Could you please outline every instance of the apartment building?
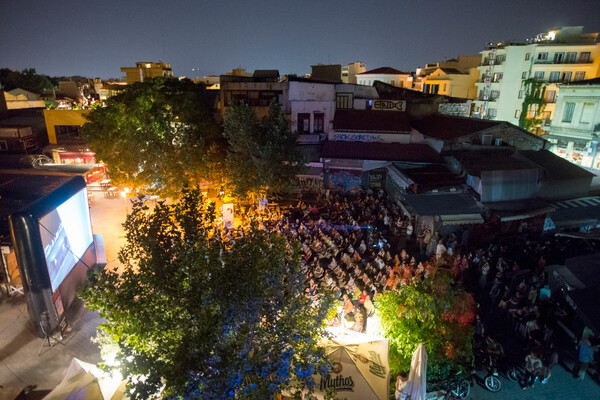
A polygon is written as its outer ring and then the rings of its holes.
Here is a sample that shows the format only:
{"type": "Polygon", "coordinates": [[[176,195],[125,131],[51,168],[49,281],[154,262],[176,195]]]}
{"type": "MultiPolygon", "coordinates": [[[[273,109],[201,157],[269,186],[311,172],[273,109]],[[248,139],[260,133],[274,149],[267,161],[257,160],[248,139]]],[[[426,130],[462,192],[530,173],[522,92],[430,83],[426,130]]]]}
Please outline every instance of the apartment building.
{"type": "Polygon", "coordinates": [[[481,52],[480,79],[476,84],[478,96],[475,101],[473,116],[480,118],[506,121],[518,125],[527,91],[528,82],[541,82],[545,105],[540,109],[535,103],[527,110],[527,118],[536,118],[542,121],[537,130],[540,135],[542,130],[547,131],[555,111],[555,105],[558,95],[558,84],[584,80],[597,77],[600,72],[600,45],[597,41],[598,33],[583,33],[583,26],[563,27],[537,36],[526,41],[517,43],[509,42],[488,45],[487,49],[481,52]]]}
{"type": "Polygon", "coordinates": [[[136,82],[142,82],[148,78],[153,78],[162,76],[165,77],[173,77],[173,72],[170,64],[161,62],[136,62],[136,67],[121,67],[121,72],[126,73],[125,77],[127,84],[132,84],[136,82]]]}

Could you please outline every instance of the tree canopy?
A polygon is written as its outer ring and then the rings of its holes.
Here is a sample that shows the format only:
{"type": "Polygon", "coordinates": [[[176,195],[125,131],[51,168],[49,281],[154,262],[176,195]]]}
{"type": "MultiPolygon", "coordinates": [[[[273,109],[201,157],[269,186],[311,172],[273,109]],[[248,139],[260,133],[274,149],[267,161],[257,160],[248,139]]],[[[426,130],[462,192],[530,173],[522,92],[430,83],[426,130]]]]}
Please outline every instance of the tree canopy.
{"type": "Polygon", "coordinates": [[[164,388],[163,394],[176,398],[209,399],[272,399],[274,394],[291,385],[298,390],[315,385],[311,377],[317,373],[327,373],[329,365],[318,343],[331,302],[327,295],[316,304],[303,295],[304,279],[300,267],[299,246],[274,233],[253,227],[242,236],[233,240],[223,239],[213,227],[215,216],[214,204],[205,205],[198,189],[184,191],[179,201],[171,205],[159,203],[151,213],[141,202],[135,205],[125,224],[127,242],[120,252],[119,259],[124,267],[123,273],[102,269],[90,275],[90,284],[81,294],[89,309],[99,311],[106,322],[100,326],[104,343],[110,343],[115,349],[119,367],[133,392],[132,399],[146,399],[164,388]]]}
{"type": "Polygon", "coordinates": [[[106,163],[112,180],[117,184],[142,190],[147,193],[170,195],[180,192],[185,185],[193,185],[210,179],[210,173],[218,170],[210,166],[219,161],[222,145],[217,127],[212,117],[209,97],[204,87],[187,80],[160,77],[133,84],[121,93],[108,99],[106,107],[95,109],[88,114],[88,122],[82,127],[82,133],[98,159],[106,163]]]}
{"type": "Polygon", "coordinates": [[[474,301],[472,296],[464,291],[460,285],[454,285],[447,269],[440,268],[436,273],[432,266],[432,274],[421,281],[416,279],[406,286],[401,286],[396,290],[387,291],[377,297],[377,308],[384,336],[390,339],[390,370],[396,373],[409,370],[412,354],[420,343],[424,344],[428,353],[428,377],[444,377],[448,372],[470,364],[472,360],[472,344],[474,315],[474,301]]]}
{"type": "Polygon", "coordinates": [[[296,181],[296,176],[305,170],[306,158],[297,144],[298,135],[289,131],[285,113],[279,105],[273,102],[270,106],[268,116],[262,119],[258,119],[249,106],[243,103],[230,107],[227,111],[223,125],[223,134],[229,143],[226,160],[226,167],[233,185],[233,192],[239,196],[243,197],[250,194],[268,197],[289,191],[290,187],[296,181]]]}
{"type": "Polygon", "coordinates": [[[16,88],[20,88],[34,93],[41,94],[47,91],[51,92],[53,87],[57,84],[57,81],[53,82],[53,79],[45,75],[38,74],[34,68],[26,69],[19,71],[13,71],[7,68],[2,68],[0,71],[0,88],[7,91],[12,90],[16,88]]]}

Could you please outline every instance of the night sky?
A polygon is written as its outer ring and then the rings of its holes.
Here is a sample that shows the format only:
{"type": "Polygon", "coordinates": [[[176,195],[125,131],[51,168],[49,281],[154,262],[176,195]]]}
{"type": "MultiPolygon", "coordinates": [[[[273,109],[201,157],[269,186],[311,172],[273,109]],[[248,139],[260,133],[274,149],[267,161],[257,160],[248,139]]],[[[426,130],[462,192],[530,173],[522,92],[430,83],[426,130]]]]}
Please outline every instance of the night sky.
{"type": "Polygon", "coordinates": [[[476,54],[490,41],[521,40],[559,26],[584,25],[584,32],[600,32],[600,13],[597,0],[499,1],[439,1],[365,0],[361,1],[263,0],[220,1],[182,0],[61,1],[43,0],[0,0],[0,66],[13,69],[36,68],[37,72],[53,76],[68,75],[109,78],[121,78],[121,66],[133,66],[136,61],[162,61],[171,63],[175,76],[197,77],[209,74],[223,74],[240,65],[250,71],[257,69],[279,69],[282,74],[310,72],[310,65],[318,63],[346,64],[355,61],[365,62],[368,69],[386,66],[409,71],[425,64],[461,55],[476,54]]]}

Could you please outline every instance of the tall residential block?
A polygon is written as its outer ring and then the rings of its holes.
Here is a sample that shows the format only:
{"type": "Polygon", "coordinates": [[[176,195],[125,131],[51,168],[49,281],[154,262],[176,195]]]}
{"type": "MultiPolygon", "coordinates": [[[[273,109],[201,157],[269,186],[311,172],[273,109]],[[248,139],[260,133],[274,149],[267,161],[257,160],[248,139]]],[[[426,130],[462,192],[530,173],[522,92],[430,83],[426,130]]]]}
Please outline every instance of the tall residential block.
{"type": "Polygon", "coordinates": [[[480,78],[477,84],[477,94],[473,117],[507,121],[518,126],[524,101],[527,100],[527,118],[534,118],[540,121],[537,131],[547,130],[553,117],[558,91],[558,84],[594,78],[600,74],[600,45],[597,41],[598,33],[583,33],[583,26],[564,27],[542,34],[523,42],[507,42],[495,44],[490,43],[485,51],[481,51],[480,78]],[[542,108],[531,102],[531,98],[527,98],[527,89],[533,84],[540,86],[544,104],[542,108]]]}

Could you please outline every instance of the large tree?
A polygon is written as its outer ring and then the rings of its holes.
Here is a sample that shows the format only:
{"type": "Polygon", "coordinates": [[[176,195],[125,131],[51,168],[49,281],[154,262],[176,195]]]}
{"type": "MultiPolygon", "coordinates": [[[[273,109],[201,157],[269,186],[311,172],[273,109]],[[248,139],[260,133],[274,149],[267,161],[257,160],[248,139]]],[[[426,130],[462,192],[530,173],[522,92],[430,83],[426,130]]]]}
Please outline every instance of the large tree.
{"type": "Polygon", "coordinates": [[[390,370],[395,373],[409,370],[413,352],[420,343],[424,344],[428,353],[428,379],[445,378],[449,372],[470,365],[472,358],[473,323],[475,318],[473,298],[458,284],[454,284],[447,269],[431,267],[430,275],[422,280],[415,278],[407,286],[401,286],[396,290],[387,291],[377,297],[377,308],[384,336],[390,338],[390,370]]]}
{"type": "Polygon", "coordinates": [[[40,94],[47,92],[51,92],[53,88],[58,82],[54,79],[54,80],[46,75],[39,75],[34,68],[25,69],[21,71],[13,71],[7,68],[2,68],[0,71],[0,88],[7,91],[19,88],[35,93],[40,94]]]}
{"type": "Polygon", "coordinates": [[[203,85],[197,85],[190,81],[163,77],[146,80],[129,86],[121,93],[108,99],[106,107],[95,109],[88,114],[88,121],[81,130],[90,147],[96,154],[96,158],[106,163],[111,177],[116,184],[138,189],[148,193],[171,195],[179,192],[186,184],[195,184],[212,179],[211,173],[219,169],[212,166],[219,161],[219,152],[222,148],[221,137],[213,121],[208,94],[203,85]]]}
{"type": "Polygon", "coordinates": [[[281,194],[289,191],[295,183],[297,175],[303,173],[306,167],[306,157],[298,145],[298,134],[290,132],[284,110],[274,101],[270,106],[268,116],[261,119],[257,118],[251,108],[246,103],[241,103],[228,109],[223,124],[223,134],[229,143],[226,161],[227,170],[231,179],[233,192],[242,197],[252,195],[268,197],[281,194]]]}
{"type": "Polygon", "coordinates": [[[222,240],[213,228],[215,216],[214,206],[205,206],[198,189],[184,191],[179,201],[172,205],[160,204],[150,213],[143,204],[136,204],[125,223],[127,241],[118,258],[125,268],[121,274],[111,270],[100,270],[91,275],[89,285],[81,294],[88,308],[99,312],[106,321],[100,328],[105,342],[112,343],[121,370],[133,392],[132,399],[145,399],[165,388],[163,394],[193,399],[272,399],[274,394],[293,384],[299,389],[313,385],[312,375],[328,371],[328,362],[318,344],[331,300],[327,295],[318,302],[313,302],[303,295],[304,280],[299,263],[299,246],[276,234],[253,227],[236,240],[222,240]]]}

